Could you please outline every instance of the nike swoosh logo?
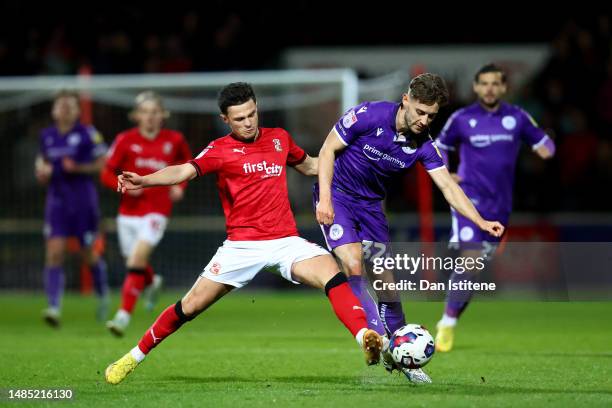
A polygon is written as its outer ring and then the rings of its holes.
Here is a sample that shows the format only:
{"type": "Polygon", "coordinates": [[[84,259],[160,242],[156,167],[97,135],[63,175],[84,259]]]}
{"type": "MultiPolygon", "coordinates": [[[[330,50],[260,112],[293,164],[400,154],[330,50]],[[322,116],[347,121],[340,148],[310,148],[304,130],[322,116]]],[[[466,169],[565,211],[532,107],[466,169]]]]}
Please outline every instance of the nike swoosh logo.
{"type": "Polygon", "coordinates": [[[353,306],[353,310],[360,310],[365,311],[362,307],[358,306],[353,306]]]}

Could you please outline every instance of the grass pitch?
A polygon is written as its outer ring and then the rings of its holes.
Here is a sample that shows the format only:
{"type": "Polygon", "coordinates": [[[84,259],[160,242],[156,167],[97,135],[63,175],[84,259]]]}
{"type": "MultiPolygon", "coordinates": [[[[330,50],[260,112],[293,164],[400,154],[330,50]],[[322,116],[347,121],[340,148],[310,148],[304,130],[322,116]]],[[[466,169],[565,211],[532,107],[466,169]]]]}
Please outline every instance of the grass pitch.
{"type": "MultiPolygon", "coordinates": [[[[95,302],[93,298],[70,295],[65,298],[62,329],[55,330],[43,325],[40,313],[45,304],[43,296],[2,293],[0,297],[0,388],[3,396],[0,405],[9,404],[6,398],[7,389],[71,388],[75,393],[72,401],[22,401],[9,406],[104,406],[111,407],[134,406],[231,406],[266,407],[305,406],[382,407],[541,406],[612,406],[612,303],[479,302],[472,304],[458,326],[455,350],[447,354],[436,354],[426,369],[434,381],[433,385],[413,386],[401,375],[388,375],[381,366],[366,367],[356,342],[336,319],[324,295],[312,291],[254,292],[244,290],[231,294],[166,340],[119,386],[105,384],[103,373],[106,366],[131,348],[161,310],[179,297],[179,293],[164,296],[153,314],[138,308],[127,334],[123,339],[114,338],[94,318],[95,302]]],[[[443,307],[440,303],[414,302],[403,305],[408,321],[423,324],[433,331],[443,307]]]]}

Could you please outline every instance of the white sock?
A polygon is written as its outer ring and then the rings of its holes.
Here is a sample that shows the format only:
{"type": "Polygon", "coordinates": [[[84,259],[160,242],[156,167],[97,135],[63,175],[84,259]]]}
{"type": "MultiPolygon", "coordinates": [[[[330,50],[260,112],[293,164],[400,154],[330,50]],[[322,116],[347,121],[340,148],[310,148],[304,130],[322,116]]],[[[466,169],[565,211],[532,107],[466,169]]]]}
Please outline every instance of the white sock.
{"type": "Polygon", "coordinates": [[[368,328],[362,328],[357,334],[355,337],[358,343],[362,348],[363,346],[363,337],[368,328]]]}
{"type": "Polygon", "coordinates": [[[146,355],[140,350],[138,346],[136,346],[132,349],[131,349],[130,353],[135,360],[139,363],[143,361],[145,359],[146,355]]]}
{"type": "Polygon", "coordinates": [[[444,313],[442,318],[439,323],[442,326],[450,326],[454,327],[457,323],[457,319],[458,318],[449,316],[445,313],[444,313]]]}

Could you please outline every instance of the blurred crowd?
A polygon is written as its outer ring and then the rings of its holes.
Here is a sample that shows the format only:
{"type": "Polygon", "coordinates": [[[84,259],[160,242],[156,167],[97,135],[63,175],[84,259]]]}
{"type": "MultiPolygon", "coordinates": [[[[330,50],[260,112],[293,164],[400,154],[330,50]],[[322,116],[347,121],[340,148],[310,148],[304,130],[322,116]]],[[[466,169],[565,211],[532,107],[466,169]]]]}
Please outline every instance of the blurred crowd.
{"type": "MultiPolygon", "coordinates": [[[[0,40],[0,75],[75,74],[84,63],[90,65],[94,74],[129,73],[172,73],[246,69],[279,68],[279,54],[284,47],[356,44],[370,45],[380,42],[397,45],[402,43],[388,27],[358,38],[333,30],[334,18],[308,26],[314,12],[304,2],[296,2],[295,13],[300,15],[299,21],[281,18],[274,10],[229,11],[220,0],[206,3],[205,11],[145,10],[139,7],[124,7],[120,13],[92,11],[60,19],[45,18],[45,8],[35,15],[21,28],[23,35],[5,28],[0,40]]],[[[501,29],[496,32],[483,31],[478,27],[463,29],[452,41],[479,42],[550,42],[550,58],[539,73],[521,89],[511,89],[512,101],[523,107],[554,137],[558,147],[557,157],[551,162],[545,163],[526,153],[521,159],[518,168],[515,207],[520,210],[545,212],[554,211],[609,210],[603,191],[612,181],[612,36],[610,16],[604,16],[556,21],[553,33],[544,28],[526,28],[515,35],[508,34],[504,27],[517,27],[512,18],[499,22],[501,29]]],[[[431,43],[448,42],[442,32],[431,37],[431,43]]],[[[423,33],[414,35],[405,43],[412,45],[423,39],[423,33]]],[[[459,107],[471,102],[454,100],[452,106],[459,107]]],[[[23,12],[17,5],[12,14],[23,12]]],[[[533,25],[528,21],[523,27],[533,25]]],[[[12,15],[5,13],[5,20],[12,15]]]]}

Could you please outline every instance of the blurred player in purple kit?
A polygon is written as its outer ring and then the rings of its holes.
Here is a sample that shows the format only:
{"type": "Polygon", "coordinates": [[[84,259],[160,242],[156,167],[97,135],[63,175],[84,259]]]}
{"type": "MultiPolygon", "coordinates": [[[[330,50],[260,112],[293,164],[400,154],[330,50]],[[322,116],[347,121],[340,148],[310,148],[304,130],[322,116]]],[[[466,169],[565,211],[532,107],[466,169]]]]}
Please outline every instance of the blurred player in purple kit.
{"type": "MultiPolygon", "coordinates": [[[[387,251],[389,240],[388,224],[382,208],[382,203],[393,176],[403,173],[417,162],[421,162],[444,195],[449,204],[488,233],[498,235],[503,234],[503,226],[498,222],[483,219],[448,172],[427,130],[441,107],[447,103],[448,91],[442,78],[434,74],[426,73],[414,78],[400,102],[365,102],[349,110],[334,126],[322,146],[319,157],[319,182],[314,191],[317,221],[321,224],[328,247],[334,252],[349,280],[352,290],[360,300],[366,312],[370,328],[388,336],[396,330],[406,324],[401,303],[380,301],[377,305],[369,295],[363,269],[364,249],[377,252],[379,256],[387,251]]],[[[415,382],[432,382],[422,370],[413,370],[402,370],[409,380],[415,382]]],[[[392,370],[394,366],[388,354],[383,354],[386,369],[392,370]]],[[[388,349],[388,339],[384,345],[388,349]]]]}
{"type": "MultiPolygon", "coordinates": [[[[530,146],[537,155],[544,159],[552,157],[555,151],[555,144],[527,113],[519,107],[500,101],[506,92],[506,78],[504,72],[497,66],[490,64],[481,68],[475,75],[473,89],[477,96],[477,102],[455,112],[448,120],[436,141],[436,145],[444,151],[458,151],[459,159],[458,173],[452,175],[484,218],[498,220],[507,226],[512,206],[512,193],[515,167],[520,147],[523,142],[530,146]]],[[[490,258],[501,238],[483,232],[470,220],[452,209],[452,226],[451,245],[459,249],[462,257],[479,257],[490,258]]],[[[446,352],[452,349],[454,338],[454,328],[458,319],[468,305],[471,295],[470,291],[449,291],[444,314],[437,326],[436,350],[446,352]]],[[[460,274],[453,272],[451,281],[479,279],[475,270],[460,274]]]]}
{"type": "Polygon", "coordinates": [[[104,320],[108,304],[106,268],[103,260],[93,252],[92,247],[98,231],[99,212],[97,191],[92,176],[99,172],[103,166],[106,147],[101,136],[93,126],[87,126],[79,123],[80,111],[78,94],[67,91],[60,91],[53,100],[52,115],[55,124],[40,133],[40,151],[35,163],[35,174],[40,183],[48,186],[45,210],[44,234],[46,242],[46,250],[44,274],[44,284],[49,305],[43,312],[43,317],[48,324],[55,327],[59,326],[61,314],[61,299],[65,282],[63,264],[66,251],[66,239],[73,236],[78,238],[82,249],[82,255],[90,267],[93,277],[95,289],[100,301],[97,313],[99,319],[104,320]]]}

